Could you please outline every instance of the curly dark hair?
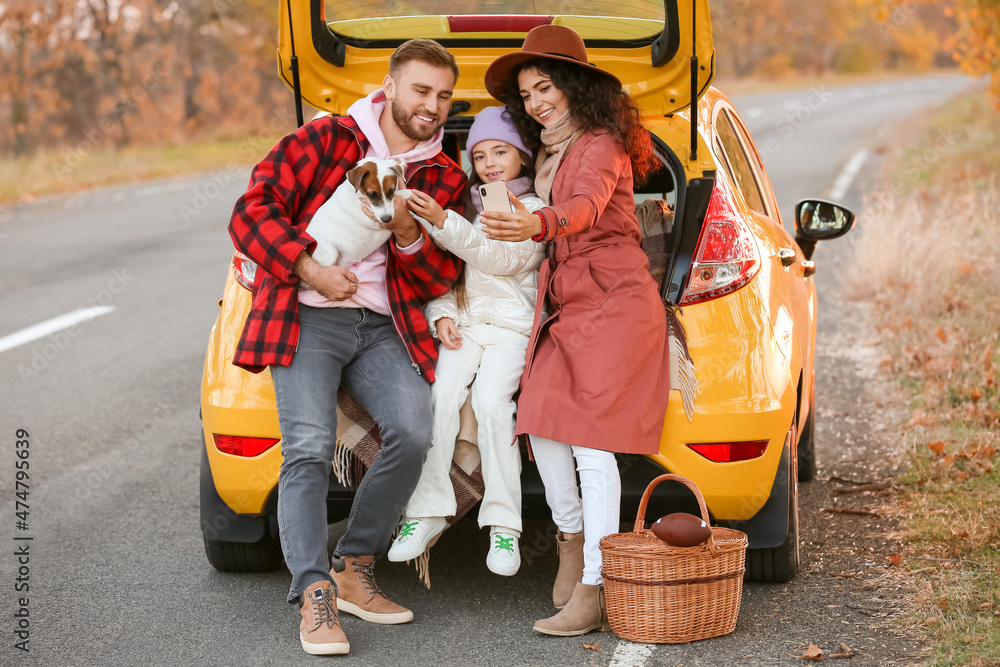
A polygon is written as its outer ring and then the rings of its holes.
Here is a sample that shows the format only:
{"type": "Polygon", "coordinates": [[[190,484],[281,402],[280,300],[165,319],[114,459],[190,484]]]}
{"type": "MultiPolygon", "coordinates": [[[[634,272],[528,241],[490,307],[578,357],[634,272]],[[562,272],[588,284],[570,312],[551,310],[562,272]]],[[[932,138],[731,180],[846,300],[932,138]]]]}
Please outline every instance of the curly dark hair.
{"type": "Polygon", "coordinates": [[[541,146],[540,134],[542,126],[528,115],[519,92],[518,74],[527,69],[534,69],[551,78],[553,84],[568,97],[570,113],[583,131],[604,129],[617,138],[631,159],[634,182],[641,185],[653,173],[662,166],[655,156],[653,144],[648,131],[642,124],[640,111],[637,105],[614,79],[594,72],[582,66],[563,61],[538,57],[513,68],[508,78],[503,100],[515,126],[529,148],[537,154],[541,146]]]}

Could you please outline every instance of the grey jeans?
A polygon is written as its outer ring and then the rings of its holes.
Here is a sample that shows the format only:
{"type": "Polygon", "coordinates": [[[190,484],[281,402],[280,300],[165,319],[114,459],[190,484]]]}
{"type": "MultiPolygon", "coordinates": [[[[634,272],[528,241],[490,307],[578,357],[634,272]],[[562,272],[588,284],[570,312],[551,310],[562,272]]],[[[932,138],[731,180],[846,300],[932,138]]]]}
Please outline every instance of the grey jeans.
{"type": "Polygon", "coordinates": [[[271,366],[281,432],[283,461],[279,474],[278,523],[284,558],[293,578],[287,600],[296,601],[305,587],[321,579],[331,580],[327,548],[328,534],[326,504],[332,460],[336,449],[337,389],[342,386],[378,422],[383,447],[357,488],[346,531],[335,549],[336,556],[384,555],[396,525],[416,485],[432,438],[431,387],[415,370],[390,317],[364,308],[315,308],[299,304],[300,338],[291,366],[271,366]]]}

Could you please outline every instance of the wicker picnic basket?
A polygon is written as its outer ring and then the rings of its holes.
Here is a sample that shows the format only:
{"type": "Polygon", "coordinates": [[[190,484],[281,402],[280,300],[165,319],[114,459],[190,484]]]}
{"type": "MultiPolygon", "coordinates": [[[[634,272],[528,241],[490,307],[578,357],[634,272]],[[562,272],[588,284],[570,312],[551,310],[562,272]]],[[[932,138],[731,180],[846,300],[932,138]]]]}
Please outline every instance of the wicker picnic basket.
{"type": "Polygon", "coordinates": [[[674,547],[662,541],[649,530],[643,528],[647,504],[654,488],[663,481],[672,480],[686,485],[697,498],[703,520],[710,524],[706,503],[695,483],[679,475],[664,474],[651,481],[642,498],[633,532],[608,535],[599,541],[603,559],[603,574],[608,617],[614,632],[622,638],[642,643],[680,643],[724,635],[733,631],[737,621],[741,600],[746,551],[748,540],[745,532],[713,526],[711,536],[704,544],[692,547],[674,547]]]}

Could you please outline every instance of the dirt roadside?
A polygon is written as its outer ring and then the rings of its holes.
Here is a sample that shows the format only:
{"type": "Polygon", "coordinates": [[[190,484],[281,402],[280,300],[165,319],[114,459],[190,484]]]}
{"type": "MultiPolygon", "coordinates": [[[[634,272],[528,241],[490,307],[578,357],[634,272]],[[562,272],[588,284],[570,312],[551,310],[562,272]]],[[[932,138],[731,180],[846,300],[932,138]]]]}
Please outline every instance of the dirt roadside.
{"type": "Polygon", "coordinates": [[[896,428],[897,420],[879,398],[888,389],[875,373],[879,357],[874,331],[867,329],[864,307],[840,300],[828,290],[822,304],[816,356],[817,454],[819,470],[815,481],[800,486],[800,514],[802,569],[794,595],[819,612],[819,619],[793,619],[796,638],[795,655],[801,655],[810,641],[828,655],[841,652],[841,642],[855,653],[850,664],[881,665],[907,665],[921,662],[921,647],[916,634],[905,632],[900,615],[906,606],[905,587],[909,582],[897,571],[899,544],[894,536],[899,526],[893,517],[892,498],[884,488],[901,469],[896,428]]]}

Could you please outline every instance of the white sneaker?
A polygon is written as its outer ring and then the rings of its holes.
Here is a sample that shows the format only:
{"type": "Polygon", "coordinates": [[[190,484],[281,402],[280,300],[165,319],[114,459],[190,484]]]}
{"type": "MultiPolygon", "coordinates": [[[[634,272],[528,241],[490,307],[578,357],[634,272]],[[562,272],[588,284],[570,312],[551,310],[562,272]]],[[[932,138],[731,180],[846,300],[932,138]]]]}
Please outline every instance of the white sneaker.
{"type": "Polygon", "coordinates": [[[520,560],[518,537],[504,527],[498,526],[492,526],[490,537],[490,548],[486,561],[488,569],[494,573],[503,576],[513,576],[519,570],[520,560]]]}
{"type": "Polygon", "coordinates": [[[404,517],[402,521],[400,531],[390,548],[387,555],[388,560],[392,562],[402,562],[414,559],[423,554],[429,542],[447,527],[447,520],[442,517],[410,518],[404,517]]]}

